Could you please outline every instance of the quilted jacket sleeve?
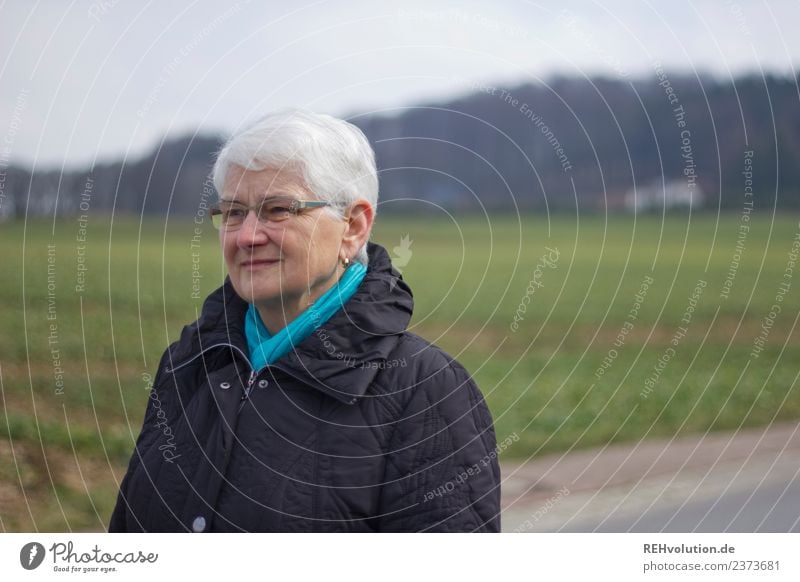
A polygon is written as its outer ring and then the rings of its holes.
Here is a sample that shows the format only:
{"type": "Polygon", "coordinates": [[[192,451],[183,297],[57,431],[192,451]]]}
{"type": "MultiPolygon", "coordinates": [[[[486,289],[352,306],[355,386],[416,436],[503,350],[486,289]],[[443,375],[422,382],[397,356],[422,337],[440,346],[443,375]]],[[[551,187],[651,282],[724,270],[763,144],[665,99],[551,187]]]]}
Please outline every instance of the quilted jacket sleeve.
{"type": "Polygon", "coordinates": [[[425,380],[419,383],[395,426],[388,452],[380,505],[379,531],[391,532],[500,532],[500,476],[495,434],[490,413],[481,393],[465,369],[454,360],[425,380]]]}
{"type": "Polygon", "coordinates": [[[121,483],[116,504],[110,519],[108,531],[112,533],[121,532],[138,531],[142,529],[135,524],[128,524],[126,518],[128,483],[131,475],[141,461],[141,457],[150,445],[157,440],[159,435],[158,422],[158,409],[155,404],[159,399],[158,389],[161,383],[165,368],[169,361],[169,349],[163,353],[148,400],[143,423],[125,475],[121,483]]]}

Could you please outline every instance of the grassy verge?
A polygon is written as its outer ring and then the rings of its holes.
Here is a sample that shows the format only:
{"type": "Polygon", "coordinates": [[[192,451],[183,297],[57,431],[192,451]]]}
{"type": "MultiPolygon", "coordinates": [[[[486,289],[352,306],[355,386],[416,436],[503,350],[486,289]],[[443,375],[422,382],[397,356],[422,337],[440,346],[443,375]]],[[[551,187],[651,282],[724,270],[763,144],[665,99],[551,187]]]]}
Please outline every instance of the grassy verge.
{"type": "MultiPolygon", "coordinates": [[[[775,420],[800,419],[800,397],[796,383],[800,362],[796,325],[800,309],[800,275],[786,271],[800,216],[754,216],[743,242],[738,215],[644,218],[507,217],[450,219],[380,216],[373,238],[388,249],[414,291],[416,307],[411,329],[444,348],[470,370],[486,396],[495,419],[498,440],[517,433],[519,440],[502,454],[509,459],[618,442],[767,424],[775,420]]],[[[90,218],[83,241],[78,222],[71,220],[3,224],[0,241],[6,251],[0,314],[0,380],[3,410],[0,420],[0,524],[5,531],[103,529],[144,412],[148,381],[164,349],[198,313],[207,294],[221,283],[224,270],[214,231],[205,228],[197,237],[192,223],[90,218]]]]}

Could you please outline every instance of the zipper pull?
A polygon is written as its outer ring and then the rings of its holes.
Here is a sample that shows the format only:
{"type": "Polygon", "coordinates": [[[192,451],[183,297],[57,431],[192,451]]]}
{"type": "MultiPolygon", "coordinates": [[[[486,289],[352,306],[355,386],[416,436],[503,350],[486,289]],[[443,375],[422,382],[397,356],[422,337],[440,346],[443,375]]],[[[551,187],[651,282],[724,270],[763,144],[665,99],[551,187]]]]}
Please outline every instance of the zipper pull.
{"type": "Polygon", "coordinates": [[[257,372],[255,370],[251,370],[250,376],[249,376],[245,390],[241,400],[244,401],[249,397],[252,387],[255,382],[257,376],[257,372]]]}

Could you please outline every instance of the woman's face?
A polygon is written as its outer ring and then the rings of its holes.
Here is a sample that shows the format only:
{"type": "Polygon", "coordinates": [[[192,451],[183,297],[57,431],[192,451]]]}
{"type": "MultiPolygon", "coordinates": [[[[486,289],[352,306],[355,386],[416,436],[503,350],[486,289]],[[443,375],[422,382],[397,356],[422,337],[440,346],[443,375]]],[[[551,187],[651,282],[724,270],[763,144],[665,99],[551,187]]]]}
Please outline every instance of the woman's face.
{"type": "MultiPolygon", "coordinates": [[[[234,288],[241,298],[258,306],[277,308],[285,313],[300,312],[332,286],[340,275],[339,256],[342,239],[347,223],[333,216],[323,208],[304,209],[282,222],[259,222],[255,212],[250,211],[239,229],[231,231],[220,229],[220,239],[228,273],[234,288]]],[[[236,201],[251,207],[256,206],[265,198],[281,195],[301,200],[317,200],[316,196],[307,189],[300,178],[292,171],[267,169],[259,171],[246,170],[238,166],[231,166],[227,172],[222,199],[228,201],[236,201]]]]}

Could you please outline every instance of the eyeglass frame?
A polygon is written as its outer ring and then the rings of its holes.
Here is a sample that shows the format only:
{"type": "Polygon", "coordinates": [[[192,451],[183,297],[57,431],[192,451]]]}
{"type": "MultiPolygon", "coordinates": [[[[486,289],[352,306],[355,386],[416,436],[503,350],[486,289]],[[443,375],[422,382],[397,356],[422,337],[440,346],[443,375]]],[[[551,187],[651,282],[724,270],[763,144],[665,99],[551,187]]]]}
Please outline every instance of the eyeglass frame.
{"type": "Polygon", "coordinates": [[[228,200],[223,200],[211,205],[209,214],[210,214],[212,224],[217,230],[234,231],[240,228],[251,211],[255,213],[259,224],[281,223],[286,221],[293,216],[297,216],[301,210],[330,206],[334,206],[331,201],[311,200],[300,200],[287,196],[271,196],[263,199],[256,205],[248,206],[236,201],[228,200]],[[239,209],[247,211],[240,224],[232,227],[228,227],[221,223],[217,225],[216,216],[222,216],[221,204],[226,203],[238,206],[239,209]],[[268,218],[262,218],[260,211],[266,202],[273,200],[284,200],[289,202],[289,209],[290,215],[278,220],[272,220],[268,218]]]}

